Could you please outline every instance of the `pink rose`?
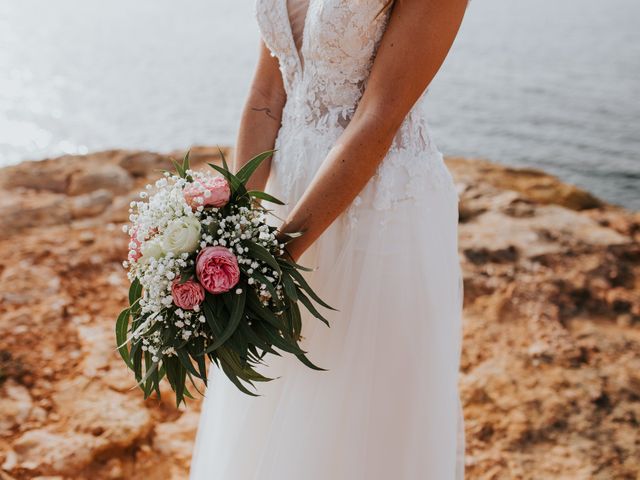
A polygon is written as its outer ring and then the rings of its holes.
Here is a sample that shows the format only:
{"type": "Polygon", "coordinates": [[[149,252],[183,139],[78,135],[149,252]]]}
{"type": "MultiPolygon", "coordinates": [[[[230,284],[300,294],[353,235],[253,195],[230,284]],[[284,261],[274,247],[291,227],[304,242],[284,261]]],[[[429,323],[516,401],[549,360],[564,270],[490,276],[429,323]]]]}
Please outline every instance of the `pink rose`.
{"type": "Polygon", "coordinates": [[[186,310],[192,310],[203,302],[205,298],[205,292],[202,285],[193,280],[188,280],[182,284],[178,279],[172,283],[171,290],[174,304],[179,307],[186,310]]]}
{"type": "Polygon", "coordinates": [[[208,247],[201,250],[196,259],[196,274],[200,282],[207,291],[214,294],[223,293],[232,289],[239,282],[240,272],[236,256],[227,248],[218,246],[208,247]]]}
{"type": "Polygon", "coordinates": [[[211,206],[219,208],[223,207],[228,203],[231,193],[228,182],[222,177],[216,176],[197,180],[193,183],[188,184],[183,190],[183,194],[186,202],[194,211],[199,206],[211,206]]]}

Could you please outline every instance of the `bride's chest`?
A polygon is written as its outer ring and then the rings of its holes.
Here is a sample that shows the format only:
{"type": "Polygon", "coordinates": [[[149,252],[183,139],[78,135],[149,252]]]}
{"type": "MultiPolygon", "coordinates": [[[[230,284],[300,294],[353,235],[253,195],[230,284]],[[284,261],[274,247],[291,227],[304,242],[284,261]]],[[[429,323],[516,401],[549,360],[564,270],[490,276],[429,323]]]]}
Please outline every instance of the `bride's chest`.
{"type": "Polygon", "coordinates": [[[294,40],[286,0],[256,0],[256,11],[258,23],[266,44],[281,60],[292,62],[299,56],[303,57],[305,64],[316,62],[334,64],[337,68],[343,63],[361,63],[370,58],[381,35],[386,21],[386,15],[381,12],[386,0],[310,0],[304,23],[301,52],[297,51],[294,40]]]}

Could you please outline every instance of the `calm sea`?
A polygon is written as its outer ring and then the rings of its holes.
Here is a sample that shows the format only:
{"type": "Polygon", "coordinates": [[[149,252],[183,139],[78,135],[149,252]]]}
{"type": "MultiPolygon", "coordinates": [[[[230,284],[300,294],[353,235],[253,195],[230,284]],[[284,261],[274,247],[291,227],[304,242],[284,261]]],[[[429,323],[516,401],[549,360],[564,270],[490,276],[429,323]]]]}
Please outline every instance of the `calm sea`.
{"type": "MultiPolygon", "coordinates": [[[[256,57],[258,37],[252,13],[254,0],[109,0],[1,0],[0,5],[0,165],[66,153],[79,153],[115,147],[164,150],[196,144],[233,143],[241,108],[256,57]]],[[[483,157],[507,164],[541,168],[589,189],[607,200],[640,210],[640,2],[635,0],[472,0],[460,35],[445,66],[430,89],[431,123],[438,145],[446,154],[483,157]]]]}

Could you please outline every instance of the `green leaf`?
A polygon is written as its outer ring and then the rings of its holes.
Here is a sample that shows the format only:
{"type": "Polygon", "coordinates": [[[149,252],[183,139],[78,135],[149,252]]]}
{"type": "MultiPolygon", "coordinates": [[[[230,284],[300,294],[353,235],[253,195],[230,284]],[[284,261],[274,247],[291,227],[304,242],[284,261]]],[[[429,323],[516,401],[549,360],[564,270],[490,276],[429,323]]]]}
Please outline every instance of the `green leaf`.
{"type": "Polygon", "coordinates": [[[270,150],[257,155],[251,159],[237,172],[236,176],[242,183],[246,183],[250,178],[258,167],[262,164],[262,162],[273,155],[274,150],[270,150]]]}
{"type": "Polygon", "coordinates": [[[183,366],[190,374],[194,375],[199,378],[201,377],[193,365],[190,357],[188,353],[183,349],[176,349],[176,353],[180,362],[183,366]]]}
{"type": "Polygon", "coordinates": [[[204,356],[197,353],[194,357],[197,363],[199,372],[200,373],[199,378],[201,378],[206,386],[207,386],[208,382],[206,365],[206,361],[204,356]]]}
{"type": "Polygon", "coordinates": [[[274,303],[279,306],[281,305],[281,301],[278,298],[276,289],[272,283],[267,279],[268,278],[256,269],[255,268],[251,274],[248,273],[248,268],[241,266],[243,273],[249,277],[252,277],[259,282],[266,285],[267,289],[271,295],[274,303]]]}
{"type": "Polygon", "coordinates": [[[131,284],[129,291],[129,305],[132,306],[140,299],[142,291],[142,287],[138,279],[136,277],[131,284]]]}
{"type": "Polygon", "coordinates": [[[229,366],[224,362],[220,363],[222,369],[225,374],[240,391],[246,394],[254,397],[258,397],[259,395],[248,390],[233,372],[229,366]]]}
{"type": "Polygon", "coordinates": [[[225,328],[221,325],[218,320],[218,316],[215,312],[212,298],[208,294],[203,305],[203,311],[207,322],[214,336],[220,336],[225,328]]]}
{"type": "Polygon", "coordinates": [[[305,354],[299,354],[295,356],[306,366],[314,370],[319,371],[326,371],[328,370],[317,366],[311,362],[305,354]]]}
{"type": "Polygon", "coordinates": [[[183,169],[182,170],[182,166],[179,162],[172,158],[170,158],[171,161],[174,166],[175,169],[177,174],[182,178],[185,178],[185,173],[183,169]]]}
{"type": "Polygon", "coordinates": [[[127,335],[130,316],[130,309],[128,308],[121,312],[116,321],[116,343],[119,353],[127,366],[131,367],[131,361],[127,344],[127,335]]]}
{"type": "Polygon", "coordinates": [[[303,290],[298,290],[298,295],[300,300],[309,312],[316,318],[320,320],[328,326],[330,326],[328,321],[320,314],[313,304],[309,299],[302,291],[303,290]]]}
{"type": "Polygon", "coordinates": [[[226,158],[221,148],[218,145],[218,151],[221,158],[221,161],[223,165],[224,169],[230,172],[231,171],[226,161],[226,158]]]}
{"type": "Polygon", "coordinates": [[[179,283],[182,284],[186,283],[189,280],[194,277],[194,270],[192,267],[191,269],[187,269],[181,272],[179,283]]]}
{"type": "Polygon", "coordinates": [[[281,278],[284,288],[285,292],[289,298],[296,302],[298,301],[298,298],[296,286],[292,278],[285,272],[283,272],[281,278]]]}
{"type": "Polygon", "coordinates": [[[271,326],[267,324],[264,324],[260,326],[267,338],[273,345],[275,347],[283,351],[297,355],[305,353],[300,347],[296,341],[289,337],[281,335],[280,331],[273,331],[271,326]]]}
{"type": "Polygon", "coordinates": [[[312,272],[315,270],[314,269],[306,267],[305,267],[294,262],[288,258],[280,257],[278,257],[278,260],[281,266],[284,268],[295,270],[296,269],[308,272],[312,272]]]}
{"type": "Polygon", "coordinates": [[[182,167],[184,173],[185,171],[185,174],[187,170],[190,170],[190,150],[188,150],[185,155],[183,160],[182,167]]]}
{"type": "Polygon", "coordinates": [[[290,307],[290,315],[292,326],[293,334],[294,338],[299,339],[301,333],[302,327],[302,321],[300,309],[297,303],[292,303],[290,307]]]}
{"type": "Polygon", "coordinates": [[[244,315],[245,304],[246,300],[246,286],[241,286],[241,294],[231,293],[233,296],[231,315],[228,324],[222,334],[218,337],[214,343],[205,350],[207,354],[217,349],[221,346],[231,337],[238,327],[244,315]]]}
{"type": "MultiPolygon", "coordinates": [[[[175,387],[176,397],[176,405],[178,408],[182,402],[183,404],[186,388],[186,384],[185,386],[186,378],[186,370],[180,363],[177,366],[176,389],[175,387]]],[[[188,394],[188,390],[186,393],[188,394]]],[[[188,396],[190,397],[190,393],[188,396]]]]}
{"type": "Polygon", "coordinates": [[[271,379],[262,375],[246,364],[242,362],[239,356],[231,350],[227,348],[222,348],[219,353],[221,360],[228,365],[236,376],[249,383],[254,381],[261,382],[266,382],[271,380],[271,379]]]}
{"type": "Polygon", "coordinates": [[[265,263],[281,274],[281,269],[279,264],[275,257],[265,248],[257,243],[250,241],[243,241],[242,245],[247,248],[253,257],[265,263]]]}
{"type": "Polygon", "coordinates": [[[330,310],[337,311],[336,309],[332,307],[327,304],[317,295],[306,281],[301,273],[296,270],[289,270],[290,274],[315,302],[330,310]]]}
{"type": "Polygon", "coordinates": [[[271,349],[271,344],[265,341],[258,335],[252,330],[252,328],[246,325],[241,325],[240,327],[250,343],[264,352],[267,352],[279,356],[281,355],[278,352],[272,348],[271,349]]]}
{"type": "MultiPolygon", "coordinates": [[[[145,385],[148,379],[153,375],[154,371],[158,368],[158,364],[157,363],[153,363],[149,361],[150,365],[147,369],[146,367],[145,375],[138,381],[137,386],[141,387],[142,389],[145,393],[145,398],[149,397],[148,396],[147,391],[145,387],[145,385]]],[[[145,358],[145,364],[147,364],[147,360],[145,358]]]]}
{"type": "Polygon", "coordinates": [[[159,367],[161,368],[156,369],[152,376],[153,382],[153,387],[159,400],[161,398],[160,383],[160,382],[165,375],[165,371],[164,366],[159,367]]]}
{"type": "Polygon", "coordinates": [[[132,364],[132,369],[135,375],[136,381],[141,381],[142,375],[142,356],[143,352],[140,347],[140,343],[136,343],[132,348],[131,354],[132,364]]]}
{"type": "Polygon", "coordinates": [[[280,329],[283,327],[283,322],[268,308],[263,305],[260,301],[256,293],[251,289],[248,294],[247,298],[247,302],[250,309],[253,312],[260,318],[270,324],[274,326],[275,328],[280,329]]]}
{"type": "Polygon", "coordinates": [[[263,200],[280,205],[285,205],[285,203],[275,197],[272,196],[264,192],[255,190],[253,190],[246,192],[249,196],[263,200]]]}
{"type": "MultiPolygon", "coordinates": [[[[192,375],[187,372],[187,377],[189,378],[190,382],[194,388],[197,393],[202,397],[204,397],[204,393],[200,391],[194,380],[192,375]]],[[[205,387],[206,385],[206,380],[205,382],[205,387]]],[[[193,400],[193,397],[189,397],[192,398],[193,400]]],[[[187,391],[186,391],[187,393],[189,392],[187,391]]]]}

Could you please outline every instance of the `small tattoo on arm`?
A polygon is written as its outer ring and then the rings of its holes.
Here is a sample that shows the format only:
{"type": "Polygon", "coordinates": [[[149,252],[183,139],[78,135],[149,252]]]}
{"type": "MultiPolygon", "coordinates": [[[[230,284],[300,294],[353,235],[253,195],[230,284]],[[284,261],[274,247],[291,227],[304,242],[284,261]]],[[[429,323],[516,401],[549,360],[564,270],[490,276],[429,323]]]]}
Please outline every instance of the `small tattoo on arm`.
{"type": "Polygon", "coordinates": [[[268,117],[274,120],[278,120],[277,119],[272,113],[270,108],[266,107],[262,108],[258,108],[252,107],[252,110],[258,112],[265,112],[268,117]]]}

